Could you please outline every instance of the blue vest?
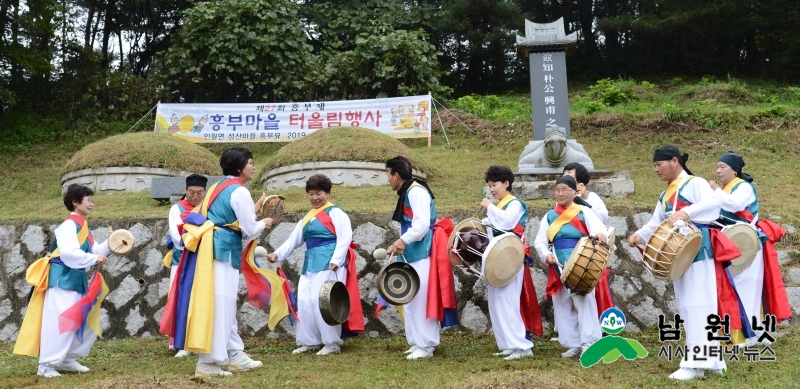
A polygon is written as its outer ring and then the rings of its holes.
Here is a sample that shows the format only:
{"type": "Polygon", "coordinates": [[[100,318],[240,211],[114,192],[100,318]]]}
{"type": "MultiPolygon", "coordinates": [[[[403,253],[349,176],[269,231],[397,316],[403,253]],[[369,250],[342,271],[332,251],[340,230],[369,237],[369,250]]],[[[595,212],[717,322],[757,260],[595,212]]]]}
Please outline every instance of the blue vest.
{"type": "MultiPolygon", "coordinates": [[[[516,201],[520,203],[522,207],[523,211],[522,215],[518,221],[518,224],[524,227],[526,223],[529,216],[528,210],[526,204],[522,201],[518,199],[513,199],[504,205],[503,210],[507,209],[509,205],[516,201]]],[[[516,233],[512,230],[507,231],[493,228],[495,236],[501,235],[508,232],[512,232],[516,233]]],[[[521,239],[522,235],[517,234],[521,239]]]]}
{"type": "MultiPolygon", "coordinates": [[[[744,209],[748,211],[755,217],[757,217],[759,210],[759,204],[756,190],[749,182],[744,181],[735,185],[731,190],[731,195],[740,185],[746,184],[751,186],[756,197],[754,201],[744,209]]],[[[731,212],[721,208],[720,214],[722,217],[722,224],[734,224],[736,220],[739,222],[750,223],[751,221],[743,219],[731,212]]]]}
{"type": "Polygon", "coordinates": [[[233,184],[223,189],[208,209],[207,219],[211,221],[221,229],[213,231],[214,259],[224,262],[230,261],[231,265],[236,269],[240,269],[241,263],[241,257],[243,249],[241,232],[235,231],[229,228],[223,226],[227,224],[231,224],[237,221],[236,216],[231,206],[231,193],[241,185],[233,184]]]}
{"type": "MultiPolygon", "coordinates": [[[[173,255],[172,260],[172,266],[177,266],[179,263],[181,255],[183,250],[178,249],[174,241],[172,251],[173,255]]],[[[186,211],[179,203],[175,205],[177,205],[181,213],[181,214],[186,211]]]]}
{"type": "MultiPolygon", "coordinates": [[[[562,226],[552,242],[557,260],[564,266],[567,262],[579,240],[585,236],[583,233],[570,224],[567,223],[562,226]]],[[[559,215],[552,209],[548,211],[547,216],[548,225],[552,225],[559,215]]],[[[576,215],[576,217],[585,222],[583,210],[576,215]]],[[[556,267],[556,270],[558,270],[560,275],[560,268],[556,267]]]]}
{"type": "MultiPolygon", "coordinates": [[[[697,262],[709,258],[713,258],[713,251],[710,239],[710,233],[707,225],[692,222],[702,232],[702,243],[700,249],[693,262],[697,262]]],[[[696,178],[693,177],[686,180],[678,189],[676,193],[678,200],[690,205],[693,203],[681,194],[682,192],[691,179],[696,178]]],[[[669,212],[673,211],[673,202],[667,201],[664,211],[669,212]]],[[[661,204],[667,191],[663,191],[659,198],[659,204],[661,204]]]]}
{"type": "MultiPolygon", "coordinates": [[[[436,207],[431,199],[430,206],[430,218],[429,222],[430,226],[423,238],[419,241],[408,243],[405,247],[403,255],[404,259],[409,263],[415,262],[430,257],[432,242],[433,227],[436,216],[436,207]]],[[[404,200],[404,207],[411,209],[408,195],[411,190],[422,190],[428,192],[423,186],[412,184],[406,192],[404,200]]],[[[401,225],[401,236],[411,227],[412,219],[404,213],[401,225]]]]}
{"type": "MultiPolygon", "coordinates": [[[[302,234],[303,239],[306,245],[306,249],[303,266],[301,274],[306,274],[310,272],[316,272],[328,270],[336,245],[336,236],[315,217],[314,217],[303,227],[302,234]]],[[[322,211],[329,215],[331,210],[337,207],[333,206],[322,211]]]]}
{"type": "MultiPolygon", "coordinates": [[[[86,293],[88,286],[88,279],[85,269],[74,269],[67,266],[61,261],[60,257],[55,257],[50,260],[50,267],[48,275],[48,288],[58,287],[62,289],[74,291],[82,295],[86,293]]],[[[80,247],[81,250],[87,253],[92,253],[92,246],[88,237],[85,242],[80,247]]],[[[54,239],[51,246],[51,253],[58,247],[57,239],[54,239]]],[[[81,226],[73,221],[76,226],[76,234],[81,230],[81,226]]]]}

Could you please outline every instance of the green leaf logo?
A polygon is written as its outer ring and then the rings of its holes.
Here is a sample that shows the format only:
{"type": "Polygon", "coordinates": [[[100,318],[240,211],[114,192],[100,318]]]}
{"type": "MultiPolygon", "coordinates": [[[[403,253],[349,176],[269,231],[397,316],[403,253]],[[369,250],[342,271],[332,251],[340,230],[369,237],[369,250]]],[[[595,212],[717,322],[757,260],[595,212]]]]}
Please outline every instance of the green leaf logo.
{"type": "Polygon", "coordinates": [[[607,336],[599,340],[593,344],[581,355],[580,360],[581,365],[585,368],[595,365],[602,360],[605,363],[611,363],[617,360],[621,356],[628,360],[633,360],[646,357],[648,354],[647,350],[635,339],[628,339],[616,336],[607,336]]]}

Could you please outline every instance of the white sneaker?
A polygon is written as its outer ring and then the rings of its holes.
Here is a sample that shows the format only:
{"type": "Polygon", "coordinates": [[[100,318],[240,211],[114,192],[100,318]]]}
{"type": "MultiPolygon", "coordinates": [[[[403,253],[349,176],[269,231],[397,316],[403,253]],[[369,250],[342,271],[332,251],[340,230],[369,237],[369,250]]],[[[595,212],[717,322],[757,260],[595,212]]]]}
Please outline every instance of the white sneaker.
{"type": "Polygon", "coordinates": [[[581,354],[582,354],[588,350],[588,348],[593,344],[591,343],[585,343],[581,345],[581,354]]]}
{"type": "Polygon", "coordinates": [[[232,374],[231,372],[222,370],[219,365],[211,364],[197,363],[196,368],[194,376],[198,378],[207,378],[213,376],[231,376],[232,374]]]}
{"type": "Polygon", "coordinates": [[[581,356],[581,351],[582,351],[580,347],[574,347],[570,349],[561,353],[561,358],[575,358],[581,356]]]}
{"type": "Polygon", "coordinates": [[[433,356],[433,347],[431,347],[429,352],[425,347],[424,349],[420,347],[409,355],[407,359],[411,360],[415,360],[420,359],[429,358],[433,356]]]}
{"type": "Polygon", "coordinates": [[[681,380],[691,380],[697,378],[704,378],[704,373],[702,369],[684,368],[680,368],[669,376],[670,379],[681,380]]]}
{"type": "Polygon", "coordinates": [[[176,354],[175,357],[178,358],[183,358],[189,356],[191,353],[187,351],[183,350],[179,350],[176,354]]]}
{"type": "Polygon", "coordinates": [[[558,342],[558,337],[557,337],[550,338],[550,341],[553,342],[558,342]]]}
{"type": "Polygon", "coordinates": [[[724,369],[708,369],[708,371],[709,373],[721,376],[724,376],[726,372],[726,369],[722,368],[724,369]]]}
{"type": "Polygon", "coordinates": [[[520,359],[533,356],[533,354],[532,349],[527,349],[525,350],[516,350],[508,356],[504,358],[503,359],[507,361],[513,360],[520,359]]]}
{"type": "Polygon", "coordinates": [[[61,374],[51,367],[47,366],[41,366],[41,364],[38,368],[37,375],[42,377],[49,378],[59,377],[62,375],[61,374]]]}
{"type": "Polygon", "coordinates": [[[319,349],[321,347],[319,346],[302,346],[292,351],[292,354],[299,354],[311,351],[315,351],[319,349]]]}
{"type": "Polygon", "coordinates": [[[503,350],[499,352],[491,354],[494,356],[501,356],[503,357],[511,355],[514,351],[513,349],[509,349],[507,350],[503,350]]]}
{"type": "Polygon", "coordinates": [[[340,354],[340,346],[335,344],[330,344],[332,345],[325,345],[320,351],[315,354],[317,355],[340,354]]]}
{"type": "Polygon", "coordinates": [[[227,371],[235,371],[239,372],[253,370],[264,365],[261,361],[255,361],[250,358],[244,351],[238,351],[233,357],[229,357],[229,361],[227,371]]]}
{"type": "Polygon", "coordinates": [[[73,361],[63,363],[55,367],[57,371],[58,370],[65,372],[74,372],[85,373],[91,370],[87,367],[82,365],[75,360],[71,360],[73,361]]]}
{"type": "Polygon", "coordinates": [[[404,351],[404,354],[410,354],[416,351],[419,347],[415,345],[412,345],[408,350],[404,351]]]}

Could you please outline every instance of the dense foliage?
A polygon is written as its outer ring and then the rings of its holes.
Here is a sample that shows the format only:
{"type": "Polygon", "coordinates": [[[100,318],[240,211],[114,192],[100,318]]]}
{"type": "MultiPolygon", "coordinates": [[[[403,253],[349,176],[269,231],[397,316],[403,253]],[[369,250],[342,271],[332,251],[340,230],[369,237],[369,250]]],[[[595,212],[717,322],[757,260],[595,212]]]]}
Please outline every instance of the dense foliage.
{"type": "MultiPolygon", "coordinates": [[[[13,112],[34,112],[38,115],[65,117],[67,122],[134,121],[157,101],[226,102],[359,98],[432,92],[457,96],[527,89],[528,81],[527,61],[517,57],[515,35],[523,29],[525,19],[546,23],[562,17],[567,31],[578,31],[579,43],[568,51],[569,79],[591,81],[611,77],[657,77],[663,80],[678,75],[773,79],[780,82],[800,80],[800,3],[795,0],[705,0],[701,1],[605,0],[225,0],[205,3],[186,0],[10,0],[0,3],[0,122],[6,122],[13,112]]],[[[597,105],[612,106],[632,101],[626,92],[600,85],[597,90],[597,105]]]]}

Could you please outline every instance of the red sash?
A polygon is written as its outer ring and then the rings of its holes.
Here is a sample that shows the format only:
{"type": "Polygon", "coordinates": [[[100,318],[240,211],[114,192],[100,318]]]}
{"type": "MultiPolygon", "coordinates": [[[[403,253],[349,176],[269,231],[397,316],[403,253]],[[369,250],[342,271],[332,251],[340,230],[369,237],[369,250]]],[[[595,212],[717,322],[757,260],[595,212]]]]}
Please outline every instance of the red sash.
{"type": "Polygon", "coordinates": [[[535,336],[539,336],[543,335],[544,331],[541,312],[537,296],[528,264],[524,262],[523,267],[524,272],[523,277],[523,286],[521,291],[520,306],[520,311],[525,327],[526,332],[529,332],[535,336]]]}
{"type": "MultiPolygon", "coordinates": [[[[192,211],[194,207],[185,199],[183,199],[178,202],[178,205],[182,207],[184,210],[180,215],[180,220],[183,221],[192,211]]],[[[183,223],[182,223],[177,226],[180,235],[183,235],[184,232],[183,223]]]]}
{"type": "Polygon", "coordinates": [[[610,269],[606,268],[601,275],[600,279],[595,287],[595,297],[597,306],[598,318],[606,310],[615,306],[613,300],[611,293],[610,286],[608,281],[608,277],[610,273],[610,269]]]}
{"type": "Polygon", "coordinates": [[[450,233],[454,230],[454,225],[450,217],[443,217],[434,227],[430,260],[430,265],[428,285],[428,290],[426,298],[426,318],[434,318],[441,322],[445,322],[445,309],[457,309],[452,265],[448,257],[448,241],[450,233]]]}
{"type": "MultiPolygon", "coordinates": [[[[342,330],[344,331],[356,333],[364,330],[364,325],[363,310],[357,276],[356,254],[355,250],[358,246],[351,241],[347,256],[346,268],[347,270],[346,281],[346,285],[350,301],[350,313],[347,320],[342,325],[342,330]]],[[[315,216],[332,234],[336,235],[335,228],[328,213],[321,211],[315,216]]]]}
{"type": "Polygon", "coordinates": [[[787,232],[778,224],[768,220],[760,220],[755,224],[769,239],[762,245],[764,265],[764,279],[763,290],[764,314],[774,314],[778,323],[792,318],[792,310],[789,303],[778,260],[777,252],[774,246],[787,232]]]}
{"type": "MultiPolygon", "coordinates": [[[[550,298],[559,292],[563,286],[558,273],[555,268],[555,264],[548,267],[548,279],[546,287],[546,298],[550,298]]],[[[589,233],[584,221],[580,220],[577,215],[568,222],[571,225],[579,231],[585,236],[589,236],[589,233]]],[[[558,203],[554,209],[554,210],[559,216],[567,209],[558,203]]]]}
{"type": "Polygon", "coordinates": [[[710,238],[714,255],[715,263],[716,282],[718,298],[718,314],[722,317],[727,314],[730,318],[730,330],[742,330],[742,318],[740,314],[739,303],[739,299],[732,283],[732,279],[728,275],[723,264],[723,262],[732,260],[742,255],[737,246],[725,235],[720,230],[713,228],[709,228],[710,238]]]}
{"type": "Polygon", "coordinates": [[[87,238],[90,243],[91,246],[94,246],[95,242],[92,235],[90,231],[88,231],[88,227],[87,223],[84,218],[79,215],[75,214],[70,214],[70,215],[67,219],[73,221],[77,223],[79,227],[84,228],[85,224],[86,226],[88,235],[87,238]]]}
{"type": "Polygon", "coordinates": [[[229,178],[224,180],[217,185],[213,193],[211,194],[208,205],[209,208],[216,198],[224,189],[233,184],[237,184],[244,187],[244,183],[238,178],[229,178]]]}

